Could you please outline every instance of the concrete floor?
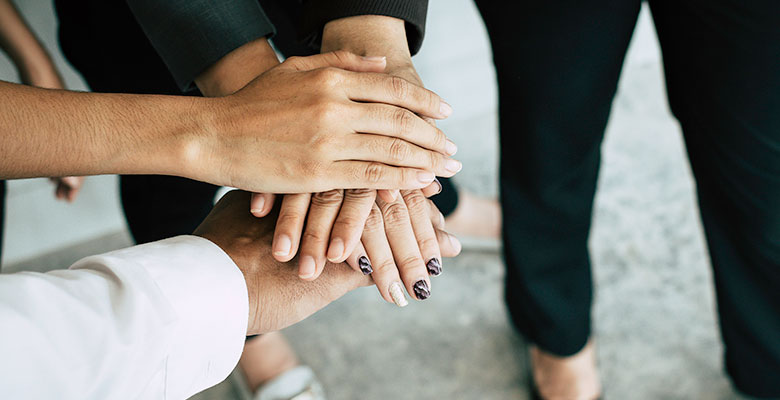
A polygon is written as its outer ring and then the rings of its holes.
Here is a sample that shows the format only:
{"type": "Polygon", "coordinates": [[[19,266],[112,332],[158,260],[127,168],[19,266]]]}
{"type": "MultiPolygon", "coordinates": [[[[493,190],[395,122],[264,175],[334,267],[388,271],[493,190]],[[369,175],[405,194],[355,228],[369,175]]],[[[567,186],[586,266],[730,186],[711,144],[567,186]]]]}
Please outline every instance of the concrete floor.
{"type": "MultiPolygon", "coordinates": [[[[666,106],[657,47],[647,12],[643,14],[627,61],[607,133],[591,241],[596,283],[595,332],[606,391],[609,399],[738,399],[722,371],[720,338],[717,329],[710,270],[695,203],[692,180],[678,128],[666,106]]],[[[317,370],[331,399],[526,399],[525,346],[509,325],[502,299],[503,264],[498,253],[468,251],[445,263],[445,273],[433,281],[432,298],[400,310],[381,301],[374,287],[361,289],[344,297],[313,317],[285,331],[304,361],[317,370]]],[[[472,4],[467,0],[433,0],[431,6],[426,44],[416,62],[425,82],[453,104],[457,115],[440,126],[461,145],[459,156],[466,166],[456,180],[464,187],[483,195],[496,195],[496,139],[495,90],[486,37],[472,4]]],[[[6,271],[65,267],[82,256],[130,244],[126,232],[105,233],[101,238],[6,267],[6,271]]],[[[235,395],[229,381],[197,396],[201,399],[229,399],[235,395]]]]}

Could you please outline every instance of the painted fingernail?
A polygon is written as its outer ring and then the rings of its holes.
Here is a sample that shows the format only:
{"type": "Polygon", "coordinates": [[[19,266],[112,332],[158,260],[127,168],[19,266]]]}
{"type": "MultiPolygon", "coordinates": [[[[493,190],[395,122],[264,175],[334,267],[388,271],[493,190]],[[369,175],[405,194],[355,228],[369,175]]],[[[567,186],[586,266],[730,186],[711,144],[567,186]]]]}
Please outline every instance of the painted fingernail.
{"type": "Polygon", "coordinates": [[[441,261],[437,258],[432,258],[427,262],[426,266],[428,271],[431,276],[437,276],[441,274],[442,270],[441,261]]]}
{"type": "Polygon", "coordinates": [[[408,305],[408,302],[404,294],[403,288],[399,282],[394,282],[389,286],[389,291],[394,303],[399,307],[404,307],[408,305]]]}
{"type": "Polygon", "coordinates": [[[386,57],[384,56],[364,56],[361,58],[365,61],[374,62],[386,62],[386,57]]]}
{"type": "Polygon", "coordinates": [[[258,200],[255,202],[258,204],[252,204],[256,207],[254,207],[249,211],[253,214],[258,214],[262,212],[264,207],[265,200],[265,196],[258,196],[258,200]]]}
{"type": "Polygon", "coordinates": [[[416,296],[420,300],[424,300],[430,297],[430,289],[428,284],[426,280],[419,280],[413,285],[413,290],[416,296]]]}
{"type": "Polygon", "coordinates": [[[451,115],[453,111],[452,107],[446,102],[442,99],[440,102],[440,114],[444,116],[445,117],[447,117],[451,115]]]}
{"type": "Polygon", "coordinates": [[[307,279],[313,277],[315,273],[316,267],[315,261],[312,256],[302,256],[299,265],[299,277],[303,279],[307,279]]]}
{"type": "Polygon", "coordinates": [[[434,182],[437,184],[438,188],[436,193],[434,194],[438,194],[442,192],[443,188],[443,187],[438,178],[434,178],[434,182]]]}
{"type": "Polygon", "coordinates": [[[457,151],[457,145],[453,142],[449,140],[446,140],[445,146],[445,150],[447,154],[451,156],[455,154],[457,151]]]}
{"type": "Polygon", "coordinates": [[[330,245],[327,253],[327,257],[331,262],[335,262],[343,257],[344,249],[345,248],[343,240],[339,238],[334,238],[330,245]]]}
{"type": "Polygon", "coordinates": [[[277,237],[274,247],[273,254],[277,256],[286,256],[290,254],[292,244],[289,236],[283,234],[277,237]]]}
{"type": "Polygon", "coordinates": [[[364,275],[368,275],[372,273],[373,269],[368,258],[365,256],[360,256],[358,260],[358,264],[361,271],[364,275]]]}
{"type": "Polygon", "coordinates": [[[462,167],[462,165],[459,161],[452,159],[448,159],[445,163],[445,169],[450,172],[452,173],[456,173],[460,171],[462,167]]]}
{"type": "Polygon", "coordinates": [[[435,177],[435,176],[432,172],[426,171],[419,171],[418,174],[418,179],[421,183],[428,184],[432,182],[435,177]]]}

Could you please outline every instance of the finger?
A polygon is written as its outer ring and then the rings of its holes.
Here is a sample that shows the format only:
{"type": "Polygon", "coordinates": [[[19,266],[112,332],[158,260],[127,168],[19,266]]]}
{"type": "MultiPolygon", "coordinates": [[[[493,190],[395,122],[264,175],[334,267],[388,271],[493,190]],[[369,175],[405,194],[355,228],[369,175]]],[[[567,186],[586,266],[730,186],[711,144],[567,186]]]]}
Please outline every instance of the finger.
{"type": "Polygon", "coordinates": [[[272,254],[275,259],[282,262],[286,262],[292,259],[297,252],[302,230],[309,206],[311,195],[307,193],[302,194],[289,194],[284,196],[276,226],[272,246],[272,254]]]}
{"type": "Polygon", "coordinates": [[[330,67],[340,68],[356,72],[371,72],[380,73],[384,71],[386,66],[386,57],[362,57],[346,51],[336,51],[332,52],[304,57],[290,57],[281,65],[290,67],[300,71],[304,71],[330,67]]]}
{"type": "Polygon", "coordinates": [[[402,197],[391,204],[378,199],[377,203],[382,213],[386,234],[400,275],[410,295],[419,300],[425,300],[430,296],[431,284],[428,273],[417,243],[410,218],[409,212],[402,197]]]}
{"type": "Polygon", "coordinates": [[[443,119],[449,117],[452,113],[452,107],[433,92],[399,77],[378,73],[359,73],[351,72],[346,74],[346,78],[344,88],[348,97],[354,101],[391,104],[410,110],[415,113],[437,119],[443,119]]]}
{"type": "Polygon", "coordinates": [[[326,262],[326,251],[329,239],[344,198],[344,191],[339,189],[312,194],[305,230],[302,236],[299,263],[299,278],[306,280],[314,280],[321,274],[326,262]]]}
{"type": "Polygon", "coordinates": [[[458,161],[450,158],[440,153],[422,148],[403,139],[370,134],[348,137],[350,145],[343,146],[336,156],[346,160],[369,160],[399,167],[410,167],[428,170],[433,172],[438,176],[451,177],[461,170],[462,164],[458,161]]]}
{"type": "Polygon", "coordinates": [[[396,201],[394,200],[400,195],[398,190],[378,190],[377,192],[377,196],[388,202],[396,201]]]}
{"type": "Polygon", "coordinates": [[[356,115],[362,116],[354,120],[352,127],[357,132],[377,134],[399,138],[422,147],[447,155],[454,155],[457,151],[457,146],[451,141],[446,136],[441,130],[427,122],[409,110],[386,104],[367,103],[359,103],[355,105],[358,111],[356,115]]]}
{"type": "Polygon", "coordinates": [[[435,178],[435,174],[429,171],[415,168],[398,167],[376,162],[347,160],[343,161],[336,161],[332,166],[332,171],[331,175],[334,179],[333,186],[348,189],[366,188],[373,189],[418,189],[430,185],[435,178]]]}
{"type": "Polygon", "coordinates": [[[382,297],[387,301],[395,304],[400,307],[404,307],[408,304],[399,273],[393,258],[393,254],[386,236],[382,214],[378,206],[374,203],[366,223],[361,240],[364,247],[373,270],[371,275],[382,297]]]}
{"type": "Polygon", "coordinates": [[[256,217],[261,218],[267,215],[273,208],[274,203],[275,199],[275,195],[270,193],[252,193],[250,200],[250,213],[256,217]]]}
{"type": "Polygon", "coordinates": [[[428,199],[429,215],[432,224],[435,229],[444,230],[445,228],[445,218],[443,214],[439,210],[436,206],[434,202],[428,199]]]}
{"type": "Polygon", "coordinates": [[[376,190],[368,189],[350,189],[345,191],[344,196],[344,200],[330,234],[330,244],[327,251],[327,259],[331,262],[342,262],[346,260],[347,256],[351,254],[360,240],[365,223],[376,197],[376,190]]]}
{"type": "Polygon", "coordinates": [[[448,257],[448,258],[457,256],[462,250],[462,246],[459,240],[455,236],[444,231],[445,230],[436,229],[436,235],[440,250],[443,257],[448,257]]]}
{"type": "Polygon", "coordinates": [[[429,215],[430,206],[428,204],[429,201],[420,190],[414,190],[412,191],[403,191],[402,195],[408,210],[411,223],[420,253],[422,257],[429,275],[434,276],[440,275],[442,271],[442,264],[441,255],[435,231],[429,215]]]}
{"type": "Polygon", "coordinates": [[[355,270],[360,272],[366,275],[370,275],[373,271],[372,265],[363,244],[359,241],[356,246],[352,253],[348,256],[346,260],[347,264],[355,270]]]}
{"type": "Polygon", "coordinates": [[[426,198],[429,198],[440,193],[442,193],[441,192],[443,188],[439,180],[438,179],[434,179],[434,181],[428,186],[422,189],[423,193],[426,198]]]}

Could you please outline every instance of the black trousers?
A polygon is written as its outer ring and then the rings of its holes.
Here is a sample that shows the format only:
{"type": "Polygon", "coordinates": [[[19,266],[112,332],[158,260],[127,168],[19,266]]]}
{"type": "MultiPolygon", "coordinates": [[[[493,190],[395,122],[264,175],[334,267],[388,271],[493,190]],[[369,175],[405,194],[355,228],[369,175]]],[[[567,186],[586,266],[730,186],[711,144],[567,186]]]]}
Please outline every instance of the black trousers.
{"type": "MultiPolygon", "coordinates": [[[[542,348],[559,355],[570,355],[581,349],[590,335],[592,284],[587,242],[600,159],[600,147],[626,50],[640,11],[641,0],[595,0],[584,2],[569,0],[501,2],[476,0],[491,38],[499,89],[501,152],[500,186],[504,223],[504,248],[507,268],[506,299],[513,322],[521,333],[542,348]]],[[[649,0],[661,45],[670,105],[683,130],[690,162],[696,179],[699,204],[712,261],[727,371],[740,391],[756,396],[780,396],[780,3],[774,0],[649,0]]]]}

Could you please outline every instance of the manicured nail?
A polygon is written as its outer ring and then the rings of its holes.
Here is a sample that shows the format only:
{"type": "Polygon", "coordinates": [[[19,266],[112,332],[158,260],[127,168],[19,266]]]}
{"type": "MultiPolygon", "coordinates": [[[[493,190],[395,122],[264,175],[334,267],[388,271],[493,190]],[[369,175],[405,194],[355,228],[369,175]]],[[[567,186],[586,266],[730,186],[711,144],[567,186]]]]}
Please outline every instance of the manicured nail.
{"type": "Polygon", "coordinates": [[[368,275],[372,273],[373,271],[372,267],[369,260],[366,256],[360,256],[358,260],[358,264],[361,271],[364,275],[368,275]]]}
{"type": "Polygon", "coordinates": [[[265,196],[259,196],[259,200],[257,200],[256,204],[252,204],[256,206],[249,211],[253,214],[257,214],[262,212],[264,207],[265,200],[265,196]]]}
{"type": "Polygon", "coordinates": [[[437,184],[438,188],[436,193],[434,194],[438,194],[442,192],[443,188],[443,187],[438,178],[434,178],[434,182],[437,184]]]}
{"type": "Polygon", "coordinates": [[[277,256],[286,256],[290,254],[292,244],[289,236],[283,234],[277,237],[274,247],[273,254],[277,256]]]}
{"type": "Polygon", "coordinates": [[[299,263],[299,277],[303,279],[307,279],[313,277],[315,273],[316,267],[315,261],[312,257],[307,255],[302,257],[299,263]]]}
{"type": "Polygon", "coordinates": [[[335,262],[339,260],[343,257],[344,250],[345,248],[343,240],[339,238],[334,238],[330,245],[327,253],[327,257],[331,262],[335,262]]]}
{"type": "Polygon", "coordinates": [[[446,154],[451,156],[454,155],[457,151],[457,145],[453,142],[449,140],[446,140],[445,147],[446,154]]]}
{"type": "MultiPolygon", "coordinates": [[[[419,171],[418,174],[418,178],[419,182],[426,184],[430,184],[436,176],[431,172],[427,171],[419,171]]],[[[446,169],[446,164],[445,167],[446,169]]]]}
{"type": "Polygon", "coordinates": [[[440,102],[440,114],[444,116],[445,117],[447,117],[451,115],[453,111],[452,107],[446,102],[442,99],[440,102]]]}
{"type": "Polygon", "coordinates": [[[445,169],[450,172],[452,173],[456,173],[460,171],[462,167],[462,165],[459,161],[451,159],[448,159],[445,163],[445,169]]]}
{"type": "Polygon", "coordinates": [[[391,296],[395,304],[400,307],[404,307],[408,305],[408,302],[404,294],[403,288],[399,282],[395,282],[390,285],[389,290],[391,296]]]}
{"type": "Polygon", "coordinates": [[[430,297],[430,291],[429,286],[426,280],[419,280],[413,285],[413,290],[416,296],[420,300],[424,300],[430,297]]]}
{"type": "Polygon", "coordinates": [[[428,271],[431,276],[437,276],[441,274],[442,270],[441,263],[439,259],[437,258],[432,258],[427,262],[426,266],[428,271]]]}
{"type": "Polygon", "coordinates": [[[361,58],[365,61],[372,62],[386,62],[386,57],[384,56],[364,56],[361,58]]]}

